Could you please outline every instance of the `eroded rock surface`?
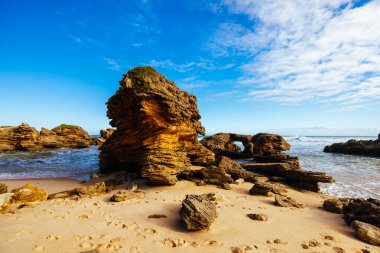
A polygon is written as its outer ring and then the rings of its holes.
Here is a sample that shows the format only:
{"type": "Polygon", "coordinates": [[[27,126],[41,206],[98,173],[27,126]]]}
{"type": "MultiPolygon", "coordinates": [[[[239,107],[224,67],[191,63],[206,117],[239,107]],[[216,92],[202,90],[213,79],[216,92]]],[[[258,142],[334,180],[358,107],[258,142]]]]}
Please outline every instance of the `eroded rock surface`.
{"type": "Polygon", "coordinates": [[[204,146],[214,152],[218,156],[224,156],[232,158],[244,158],[251,157],[253,153],[253,145],[251,141],[252,136],[248,135],[243,135],[231,133],[219,133],[214,135],[203,138],[201,142],[204,146]],[[234,142],[241,142],[244,147],[243,152],[238,145],[234,142]]]}
{"type": "Polygon", "coordinates": [[[376,157],[380,157],[380,133],[377,140],[350,140],[344,143],[335,143],[324,148],[324,152],[333,153],[338,153],[356,155],[372,156],[376,157]]]}
{"type": "Polygon", "coordinates": [[[357,237],[361,240],[365,242],[373,245],[380,246],[380,228],[372,225],[370,224],[355,220],[351,224],[351,226],[355,233],[357,237]]]}
{"type": "Polygon", "coordinates": [[[17,151],[37,151],[54,148],[85,148],[90,146],[93,144],[94,140],[89,134],[80,127],[71,125],[61,125],[50,130],[43,127],[39,133],[34,127],[31,127],[27,124],[24,123],[16,127],[10,126],[6,126],[0,127],[0,152],[17,151]]]}
{"type": "Polygon", "coordinates": [[[342,199],[335,198],[332,198],[325,200],[323,204],[323,209],[327,211],[340,214],[343,213],[343,207],[349,203],[350,199],[346,198],[340,198],[342,199]]]}
{"type": "Polygon", "coordinates": [[[0,194],[5,193],[7,193],[8,189],[7,185],[3,183],[0,183],[0,194]]]}
{"type": "Polygon", "coordinates": [[[207,194],[203,194],[201,195],[187,195],[185,199],[182,202],[182,207],[180,211],[181,218],[185,225],[187,229],[192,230],[202,230],[208,228],[215,220],[217,216],[216,205],[212,202],[207,194]]]}
{"type": "Polygon", "coordinates": [[[272,183],[266,182],[256,182],[253,186],[249,191],[250,194],[253,195],[272,196],[273,194],[277,194],[286,193],[287,191],[285,187],[279,184],[272,183]]]}
{"type": "Polygon", "coordinates": [[[275,134],[260,133],[252,137],[251,141],[253,144],[253,163],[241,164],[244,169],[270,177],[282,178],[283,181],[295,187],[317,192],[319,191],[319,182],[330,183],[334,181],[332,177],[328,176],[324,173],[320,172],[306,171],[302,170],[297,157],[293,157],[286,154],[283,152],[290,149],[290,146],[283,137],[275,134]]]}
{"type": "Polygon", "coordinates": [[[21,187],[15,189],[11,191],[14,195],[12,197],[15,203],[20,203],[32,202],[36,201],[41,202],[47,200],[48,196],[47,192],[45,190],[38,188],[32,184],[29,183],[21,187]]]}
{"type": "Polygon", "coordinates": [[[136,191],[129,190],[127,191],[119,191],[112,196],[110,200],[114,202],[120,202],[125,201],[131,199],[140,199],[144,198],[144,193],[140,191],[136,190],[136,191]]]}
{"type": "Polygon", "coordinates": [[[200,143],[196,137],[205,134],[205,130],[199,121],[200,117],[195,96],[179,89],[174,82],[170,81],[150,67],[137,67],[125,74],[120,82],[120,88],[107,102],[108,109],[107,115],[111,120],[110,124],[116,129],[100,148],[100,167],[102,172],[124,169],[138,172],[152,184],[169,185],[177,183],[177,174],[188,169],[193,165],[208,165],[214,161],[214,154],[200,143]]]}
{"type": "Polygon", "coordinates": [[[100,130],[100,137],[96,139],[96,143],[99,147],[101,145],[113,134],[114,130],[113,128],[109,128],[105,130],[100,130]]]}
{"type": "Polygon", "coordinates": [[[76,188],[71,190],[63,191],[58,193],[52,194],[49,195],[48,198],[51,199],[67,198],[74,197],[84,197],[88,196],[99,195],[105,193],[107,189],[105,184],[104,182],[100,182],[93,185],[85,186],[80,188],[76,188]]]}
{"type": "Polygon", "coordinates": [[[253,220],[263,221],[267,221],[267,219],[268,219],[266,215],[262,214],[251,213],[246,215],[248,216],[248,217],[253,220]]]}
{"type": "Polygon", "coordinates": [[[290,197],[282,195],[276,194],[275,196],[275,200],[274,204],[277,206],[282,207],[288,207],[303,208],[303,205],[295,201],[295,200],[290,197]]]}
{"type": "Polygon", "coordinates": [[[380,201],[376,199],[350,199],[347,205],[343,206],[343,218],[347,224],[351,224],[355,220],[361,221],[375,226],[380,227],[380,201]]]}

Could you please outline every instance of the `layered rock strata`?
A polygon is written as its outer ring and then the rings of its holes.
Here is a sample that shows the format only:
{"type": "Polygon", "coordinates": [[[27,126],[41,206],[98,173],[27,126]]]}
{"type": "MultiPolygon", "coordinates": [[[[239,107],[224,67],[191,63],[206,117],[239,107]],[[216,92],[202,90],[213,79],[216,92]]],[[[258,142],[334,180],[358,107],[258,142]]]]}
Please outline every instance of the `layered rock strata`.
{"type": "Polygon", "coordinates": [[[248,135],[243,135],[231,133],[219,133],[214,135],[203,138],[201,142],[204,146],[214,152],[218,156],[226,156],[232,158],[247,158],[252,157],[253,153],[253,143],[251,142],[252,136],[248,135]],[[243,151],[235,142],[241,142],[244,147],[243,151]]]}
{"type": "Polygon", "coordinates": [[[8,126],[0,127],[0,152],[17,151],[38,151],[55,148],[86,148],[90,146],[94,143],[94,139],[84,130],[80,127],[71,125],[61,125],[50,130],[43,127],[39,133],[34,127],[31,127],[27,124],[24,123],[16,127],[8,126]]]}
{"type": "Polygon", "coordinates": [[[197,107],[196,97],[181,90],[174,83],[150,67],[138,67],[129,71],[122,78],[119,89],[107,102],[107,115],[111,120],[110,125],[116,129],[113,133],[100,147],[100,163],[101,173],[123,169],[130,172],[138,172],[152,184],[169,185],[176,183],[178,174],[189,169],[194,165],[206,166],[214,161],[214,154],[198,141],[198,135],[205,135],[205,130],[199,121],[201,117],[197,107]]]}
{"type": "Polygon", "coordinates": [[[202,230],[210,227],[210,225],[214,222],[217,217],[216,205],[211,201],[208,194],[204,194],[200,195],[187,195],[185,199],[182,202],[182,207],[180,211],[180,215],[187,229],[196,231],[197,230],[202,230]]]}
{"type": "Polygon", "coordinates": [[[360,155],[367,156],[380,157],[380,133],[377,140],[350,140],[344,143],[335,143],[324,148],[324,152],[331,153],[338,153],[354,155],[360,155]]]}
{"type": "Polygon", "coordinates": [[[268,176],[292,185],[299,188],[319,192],[319,182],[329,183],[333,182],[333,178],[321,172],[305,171],[300,168],[298,158],[287,155],[284,151],[288,151],[291,147],[282,136],[274,134],[261,133],[254,135],[243,135],[228,133],[220,133],[215,135],[207,137],[201,140],[201,143],[214,152],[217,157],[224,156],[232,158],[253,158],[252,162],[248,163],[242,163],[241,165],[245,171],[249,171],[253,173],[255,179],[247,181],[255,182],[258,174],[268,176]],[[245,148],[242,152],[235,142],[241,142],[245,148]]]}

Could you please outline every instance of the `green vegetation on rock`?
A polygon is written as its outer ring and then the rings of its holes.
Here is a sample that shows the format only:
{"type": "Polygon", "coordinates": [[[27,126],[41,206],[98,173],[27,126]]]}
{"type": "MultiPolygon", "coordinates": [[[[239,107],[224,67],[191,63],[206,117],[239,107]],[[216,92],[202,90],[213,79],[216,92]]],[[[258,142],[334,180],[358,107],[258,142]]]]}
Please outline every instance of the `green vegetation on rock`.
{"type": "Polygon", "coordinates": [[[62,124],[52,129],[53,130],[62,130],[60,131],[67,129],[80,128],[79,126],[66,124],[62,124]]]}
{"type": "Polygon", "coordinates": [[[148,77],[153,77],[158,75],[158,72],[153,68],[149,66],[143,66],[139,67],[136,67],[132,69],[127,72],[129,78],[134,79],[148,77]]]}
{"type": "Polygon", "coordinates": [[[142,66],[140,67],[136,67],[132,69],[127,72],[128,77],[131,79],[132,83],[142,91],[147,92],[152,89],[151,88],[150,84],[143,80],[143,79],[147,77],[150,78],[155,77],[159,75],[157,71],[153,68],[149,66],[142,66]]]}

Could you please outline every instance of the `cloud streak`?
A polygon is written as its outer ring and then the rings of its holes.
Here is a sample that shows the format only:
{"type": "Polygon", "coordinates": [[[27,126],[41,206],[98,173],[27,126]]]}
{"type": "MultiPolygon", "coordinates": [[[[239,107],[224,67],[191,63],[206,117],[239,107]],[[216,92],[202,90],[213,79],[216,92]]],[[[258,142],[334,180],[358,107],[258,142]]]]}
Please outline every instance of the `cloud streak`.
{"type": "Polygon", "coordinates": [[[238,80],[241,87],[249,89],[244,101],[271,101],[283,104],[306,103],[329,103],[341,106],[341,110],[353,110],[378,102],[380,97],[380,1],[373,1],[361,6],[356,6],[351,0],[339,0],[335,1],[325,0],[318,1],[296,0],[285,1],[279,0],[226,0],[222,2],[231,13],[248,16],[251,24],[245,25],[233,22],[220,24],[218,29],[212,37],[208,46],[217,57],[227,57],[239,55],[247,56],[247,62],[239,67],[243,74],[238,80]]]}

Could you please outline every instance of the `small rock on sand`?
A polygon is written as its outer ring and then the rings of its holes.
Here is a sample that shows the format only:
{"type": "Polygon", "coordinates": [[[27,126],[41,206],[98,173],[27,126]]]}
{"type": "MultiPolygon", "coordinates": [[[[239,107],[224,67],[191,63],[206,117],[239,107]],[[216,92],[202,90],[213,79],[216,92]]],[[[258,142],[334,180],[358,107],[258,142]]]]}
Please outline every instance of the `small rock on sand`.
{"type": "Polygon", "coordinates": [[[200,195],[187,195],[185,199],[182,202],[182,207],[180,211],[180,214],[185,225],[187,229],[192,230],[200,230],[208,228],[215,220],[217,216],[216,207],[214,203],[208,198],[207,194],[200,195]]]}
{"type": "Polygon", "coordinates": [[[29,202],[39,201],[39,202],[47,200],[48,196],[47,192],[45,190],[38,188],[32,184],[27,184],[23,186],[12,190],[12,193],[14,193],[13,199],[18,203],[22,203],[29,202]]]}
{"type": "Polygon", "coordinates": [[[280,195],[276,194],[275,196],[275,200],[274,204],[277,206],[282,207],[288,207],[303,208],[303,205],[298,203],[293,199],[287,196],[280,195]]]}
{"type": "Polygon", "coordinates": [[[248,216],[248,217],[253,220],[263,221],[267,221],[267,216],[263,214],[257,214],[251,213],[246,215],[248,216]]]}
{"type": "Polygon", "coordinates": [[[112,196],[110,200],[114,202],[118,202],[125,201],[131,199],[140,199],[144,198],[144,193],[140,191],[132,191],[128,190],[130,191],[120,191],[116,193],[112,196]]]}

